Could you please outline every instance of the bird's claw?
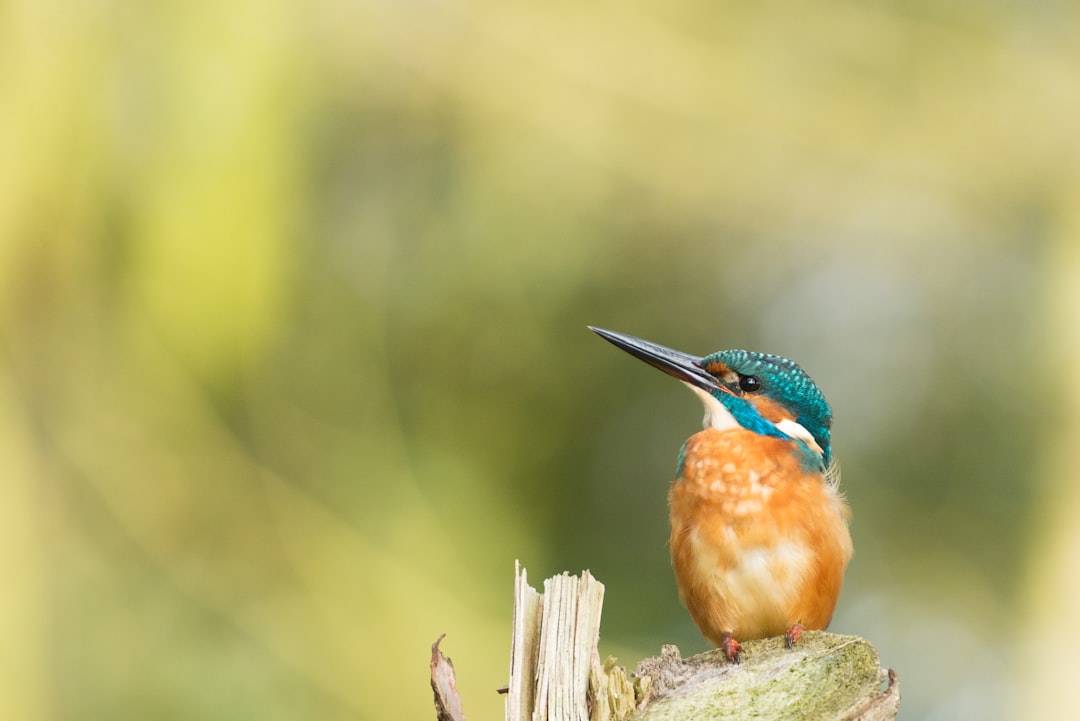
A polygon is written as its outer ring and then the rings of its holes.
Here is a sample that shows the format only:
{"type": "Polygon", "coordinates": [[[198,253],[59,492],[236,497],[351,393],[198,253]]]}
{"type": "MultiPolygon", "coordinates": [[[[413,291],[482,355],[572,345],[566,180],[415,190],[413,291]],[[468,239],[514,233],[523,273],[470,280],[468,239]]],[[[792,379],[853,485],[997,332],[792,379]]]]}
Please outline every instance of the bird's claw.
{"type": "Polygon", "coordinates": [[[787,629],[784,635],[785,644],[790,650],[799,640],[805,628],[800,623],[796,623],[787,629]]]}
{"type": "Polygon", "coordinates": [[[739,664],[741,663],[743,649],[740,643],[729,633],[723,634],[721,648],[725,655],[726,660],[730,663],[739,664]]]}

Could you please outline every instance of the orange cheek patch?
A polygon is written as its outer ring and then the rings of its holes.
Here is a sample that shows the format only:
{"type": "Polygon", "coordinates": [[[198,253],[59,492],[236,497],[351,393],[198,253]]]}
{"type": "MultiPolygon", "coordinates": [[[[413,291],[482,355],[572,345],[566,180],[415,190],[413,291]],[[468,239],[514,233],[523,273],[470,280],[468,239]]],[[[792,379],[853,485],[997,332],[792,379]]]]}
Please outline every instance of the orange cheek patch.
{"type": "Polygon", "coordinates": [[[731,372],[731,369],[724,363],[718,361],[715,361],[705,364],[704,369],[711,374],[717,377],[723,377],[731,372]]]}
{"type": "Polygon", "coordinates": [[[794,416],[789,412],[779,403],[769,398],[762,396],[749,396],[745,399],[753,404],[761,415],[774,424],[784,420],[795,420],[794,416]]]}

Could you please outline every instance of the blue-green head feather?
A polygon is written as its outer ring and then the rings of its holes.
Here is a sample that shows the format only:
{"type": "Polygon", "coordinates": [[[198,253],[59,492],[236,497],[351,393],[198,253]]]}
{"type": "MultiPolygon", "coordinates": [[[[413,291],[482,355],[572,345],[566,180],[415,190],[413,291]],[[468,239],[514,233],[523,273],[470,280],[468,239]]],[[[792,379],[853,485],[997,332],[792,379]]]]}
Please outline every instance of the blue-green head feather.
{"type": "Polygon", "coordinates": [[[814,382],[796,363],[779,356],[743,350],[723,350],[701,358],[628,335],[597,328],[590,328],[603,338],[656,368],[682,381],[702,399],[705,407],[705,425],[719,430],[739,426],[759,434],[796,441],[803,454],[806,465],[826,471],[832,463],[830,439],[831,408],[814,382]]]}
{"type": "Polygon", "coordinates": [[[826,467],[831,463],[830,431],[832,420],[831,408],[817,385],[796,363],[780,356],[744,350],[723,350],[702,358],[701,366],[715,378],[729,393],[717,390],[712,393],[735,417],[745,427],[767,435],[776,435],[768,427],[777,428],[762,416],[753,402],[753,397],[764,397],[785,408],[811,436],[821,449],[823,462],[826,467]]]}

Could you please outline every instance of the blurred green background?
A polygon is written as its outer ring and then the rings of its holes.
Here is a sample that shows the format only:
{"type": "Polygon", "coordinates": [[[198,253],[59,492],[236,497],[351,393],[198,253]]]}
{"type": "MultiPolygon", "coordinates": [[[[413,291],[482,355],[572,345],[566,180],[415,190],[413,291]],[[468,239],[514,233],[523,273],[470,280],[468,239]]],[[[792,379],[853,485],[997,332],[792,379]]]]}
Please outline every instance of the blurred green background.
{"type": "Polygon", "coordinates": [[[1077,717],[1072,648],[1080,641],[1080,535],[1073,518],[1080,496],[1074,456],[1080,428],[1080,9],[1068,2],[761,2],[528,3],[329,0],[225,3],[11,0],[0,6],[0,634],[0,717],[10,719],[433,719],[427,676],[430,644],[445,631],[470,720],[500,719],[509,648],[513,560],[520,557],[534,579],[589,567],[608,587],[601,649],[630,665],[674,641],[688,654],[707,647],[678,602],[666,553],[666,490],[680,443],[700,424],[700,405],[683,388],[585,331],[593,323],[696,353],[741,346],[796,358],[832,400],[857,550],[832,629],[867,636],[902,677],[904,719],[1077,717]]]}

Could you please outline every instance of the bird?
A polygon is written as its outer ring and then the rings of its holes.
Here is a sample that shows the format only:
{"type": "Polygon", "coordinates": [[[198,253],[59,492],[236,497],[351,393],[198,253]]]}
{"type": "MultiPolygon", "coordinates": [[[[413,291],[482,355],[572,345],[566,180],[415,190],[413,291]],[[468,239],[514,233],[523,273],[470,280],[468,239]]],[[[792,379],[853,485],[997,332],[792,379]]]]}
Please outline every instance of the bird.
{"type": "Polygon", "coordinates": [[[705,638],[722,650],[727,662],[740,664],[744,652],[741,641],[783,636],[788,649],[794,647],[805,630],[825,630],[832,618],[853,548],[849,527],[851,511],[839,488],[839,468],[831,449],[832,410],[819,388],[796,363],[780,356],[745,350],[721,350],[700,358],[623,333],[587,326],[591,330],[619,348],[684,383],[704,403],[703,429],[689,437],[679,452],[676,473],[669,490],[670,554],[680,599],[705,638]]]}

